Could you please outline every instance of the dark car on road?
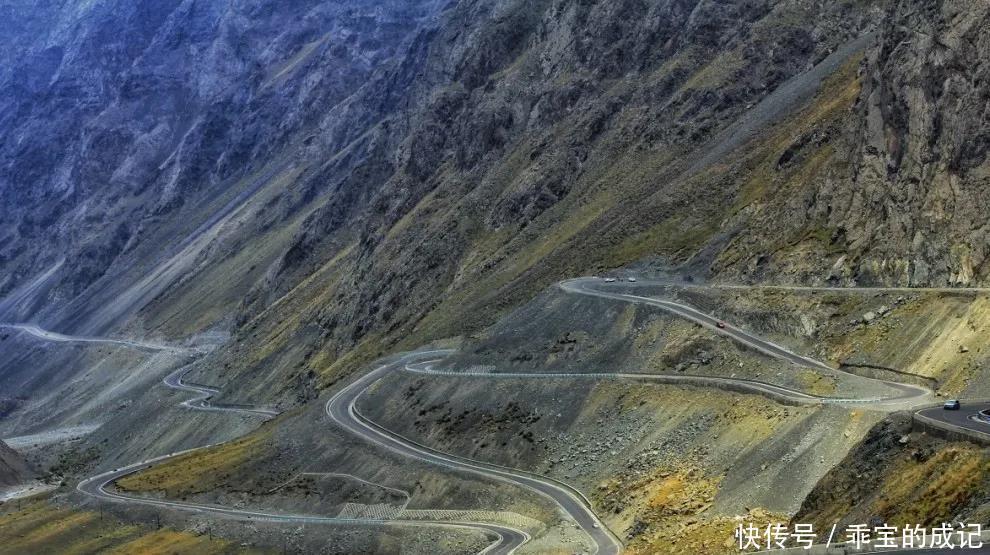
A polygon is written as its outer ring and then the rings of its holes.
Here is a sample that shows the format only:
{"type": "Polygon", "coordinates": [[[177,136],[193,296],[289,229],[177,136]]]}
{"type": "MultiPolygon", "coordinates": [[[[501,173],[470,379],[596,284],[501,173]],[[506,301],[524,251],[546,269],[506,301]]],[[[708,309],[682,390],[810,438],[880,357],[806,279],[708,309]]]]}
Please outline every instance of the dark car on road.
{"type": "Polygon", "coordinates": [[[948,400],[943,405],[943,410],[960,410],[960,402],[957,400],[948,400]]]}

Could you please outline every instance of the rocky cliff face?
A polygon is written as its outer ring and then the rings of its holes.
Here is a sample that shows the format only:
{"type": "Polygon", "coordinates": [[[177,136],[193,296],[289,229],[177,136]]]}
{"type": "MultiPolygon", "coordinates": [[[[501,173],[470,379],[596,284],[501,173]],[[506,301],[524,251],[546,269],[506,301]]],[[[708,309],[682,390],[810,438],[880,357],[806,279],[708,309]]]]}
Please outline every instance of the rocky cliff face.
{"type": "Polygon", "coordinates": [[[110,2],[7,3],[12,24],[0,37],[3,64],[0,157],[2,308],[12,319],[34,314],[63,328],[94,330],[130,325],[152,333],[184,335],[216,326],[233,333],[243,346],[230,354],[229,367],[262,381],[306,383],[360,346],[364,353],[475,328],[559,278],[635,263],[743,281],[944,284],[985,284],[987,240],[980,217],[985,200],[986,88],[982,65],[986,9],[967,2],[810,2],[803,0],[592,2],[463,0],[455,3],[177,1],[140,6],[110,2]],[[244,349],[258,354],[243,365],[244,349]]]}
{"type": "Polygon", "coordinates": [[[985,64],[974,63],[990,54],[985,36],[990,14],[986,5],[972,2],[898,3],[889,9],[876,47],[864,68],[864,87],[851,135],[854,164],[846,186],[830,195],[824,189],[813,211],[823,212],[832,227],[844,229],[850,252],[842,269],[872,280],[908,284],[938,284],[969,285],[986,282],[986,263],[989,242],[985,222],[987,203],[987,151],[990,146],[990,130],[987,126],[988,70],[985,64]]]}
{"type": "Polygon", "coordinates": [[[315,210],[244,310],[257,315],[336,255],[347,252],[331,294],[306,320],[335,345],[355,344],[376,333],[407,336],[418,328],[437,335],[456,334],[512,304],[523,301],[548,282],[566,276],[659,256],[676,264],[686,260],[709,241],[720,241],[722,226],[741,184],[720,178],[711,168],[812,97],[815,87],[771,101],[758,116],[746,121],[747,113],[776,90],[828,60],[831,52],[842,50],[841,59],[828,61],[829,69],[855,55],[870,27],[873,7],[819,6],[801,2],[700,3],[684,2],[639,3],[461,2],[446,11],[439,24],[423,32],[400,65],[385,71],[328,122],[375,122],[367,106],[386,107],[368,134],[344,147],[338,129],[364,128],[357,123],[334,123],[320,139],[326,152],[347,151],[348,159],[326,166],[321,185],[332,183],[327,202],[315,210]],[[699,155],[722,144],[721,154],[697,165],[699,155]],[[406,103],[373,104],[376,97],[407,97],[406,103]],[[735,121],[744,121],[743,133],[731,133],[735,121]],[[713,171],[707,183],[697,176],[713,171]]]}
{"type": "Polygon", "coordinates": [[[979,2],[953,1],[936,3],[894,2],[886,6],[877,29],[876,44],[868,50],[859,70],[862,89],[844,124],[824,135],[804,134],[785,153],[788,164],[794,152],[819,150],[831,144],[828,162],[807,179],[798,200],[777,199],[771,217],[763,220],[761,226],[785,224],[809,217],[821,241],[815,255],[824,255],[818,263],[789,247],[769,256],[773,243],[762,239],[763,253],[748,252],[760,261],[749,268],[759,274],[769,275],[813,269],[806,279],[859,283],[894,283],[904,285],[985,285],[988,238],[983,216],[987,205],[987,78],[985,65],[974,61],[986,58],[987,7],[979,2]]]}
{"type": "Polygon", "coordinates": [[[0,147],[0,190],[4,214],[0,240],[0,261],[5,269],[0,291],[7,292],[65,255],[73,271],[62,275],[61,301],[73,298],[108,272],[120,255],[154,238],[154,231],[167,221],[189,216],[181,207],[219,194],[240,178],[296,143],[318,114],[350,95],[372,71],[392,57],[418,23],[436,10],[430,2],[279,2],[200,2],[179,0],[139,4],[123,2],[8,2],[3,9],[12,23],[0,31],[0,52],[5,57],[0,80],[0,123],[5,131],[0,147]]]}

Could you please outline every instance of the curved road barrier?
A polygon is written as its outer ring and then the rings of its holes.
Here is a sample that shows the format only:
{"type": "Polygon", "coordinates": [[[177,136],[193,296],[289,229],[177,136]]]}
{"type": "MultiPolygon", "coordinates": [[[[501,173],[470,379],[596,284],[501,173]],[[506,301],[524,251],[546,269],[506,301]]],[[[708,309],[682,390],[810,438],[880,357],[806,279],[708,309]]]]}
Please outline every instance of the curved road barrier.
{"type": "Polygon", "coordinates": [[[173,458],[224,444],[219,442],[150,459],[97,475],[82,481],[77,485],[77,490],[84,494],[103,500],[190,511],[200,513],[207,513],[237,520],[277,522],[296,524],[309,524],[371,526],[393,525],[411,527],[439,527],[443,528],[482,531],[496,536],[496,541],[480,553],[496,555],[509,555],[519,546],[529,540],[528,534],[510,527],[485,523],[419,520],[382,520],[362,518],[356,519],[299,514],[236,509],[219,506],[148,498],[123,494],[106,489],[115,481],[173,458]]]}
{"type": "Polygon", "coordinates": [[[508,372],[478,372],[434,369],[430,363],[439,362],[435,360],[417,364],[407,364],[404,369],[409,372],[437,376],[462,377],[474,377],[490,379],[508,378],[521,379],[533,378],[556,379],[609,379],[652,382],[666,384],[716,388],[739,393],[759,394],[780,403],[789,405],[856,404],[866,405],[885,402],[887,398],[833,398],[814,395],[762,381],[737,378],[684,374],[650,374],[593,372],[585,373],[508,372]]]}
{"type": "MultiPolygon", "coordinates": [[[[954,440],[969,440],[985,445],[990,445],[990,423],[980,416],[985,409],[990,416],[990,401],[976,400],[962,400],[962,411],[943,410],[941,404],[931,407],[930,400],[935,396],[930,388],[873,378],[864,378],[881,384],[892,392],[891,396],[880,399],[831,399],[831,403],[858,404],[874,408],[889,408],[895,404],[914,411],[913,420],[917,425],[935,433],[941,433],[954,440]]],[[[567,292],[651,305],[687,319],[770,356],[807,368],[850,373],[796,353],[772,342],[761,338],[682,303],[621,292],[602,291],[610,285],[596,278],[578,278],[560,282],[560,287],[567,292]]],[[[768,289],[810,291],[854,292],[858,291],[877,292],[934,292],[979,294],[990,293],[990,288],[920,288],[886,287],[843,288],[839,287],[719,285],[682,284],[669,281],[643,280],[635,283],[616,282],[612,287],[622,290],[632,287],[650,286],[731,289],[768,289]]]]}
{"type": "Polygon", "coordinates": [[[196,394],[196,396],[182,402],[181,406],[196,410],[223,412],[230,412],[259,415],[264,417],[271,418],[278,416],[279,412],[271,409],[254,407],[246,405],[218,404],[210,403],[209,399],[221,391],[212,387],[184,382],[182,378],[190,369],[187,365],[170,374],[163,379],[163,383],[168,387],[182,391],[196,394]]]}

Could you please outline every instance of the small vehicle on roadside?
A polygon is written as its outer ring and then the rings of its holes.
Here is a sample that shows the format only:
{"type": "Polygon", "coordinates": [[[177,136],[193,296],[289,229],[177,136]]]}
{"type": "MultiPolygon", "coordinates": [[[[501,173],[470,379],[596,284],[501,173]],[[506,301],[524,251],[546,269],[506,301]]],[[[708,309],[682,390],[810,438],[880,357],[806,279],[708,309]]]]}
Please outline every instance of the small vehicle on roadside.
{"type": "Polygon", "coordinates": [[[636,282],[637,280],[637,278],[633,277],[629,277],[628,280],[630,282],[636,282]]]}
{"type": "Polygon", "coordinates": [[[616,278],[608,277],[606,277],[604,281],[607,283],[612,283],[616,281],[616,278]]]}
{"type": "Polygon", "coordinates": [[[957,400],[947,400],[943,405],[943,410],[960,410],[960,402],[957,400]]]}
{"type": "Polygon", "coordinates": [[[726,327],[726,323],[723,321],[719,320],[718,322],[717,320],[716,326],[721,329],[725,329],[726,327]]]}

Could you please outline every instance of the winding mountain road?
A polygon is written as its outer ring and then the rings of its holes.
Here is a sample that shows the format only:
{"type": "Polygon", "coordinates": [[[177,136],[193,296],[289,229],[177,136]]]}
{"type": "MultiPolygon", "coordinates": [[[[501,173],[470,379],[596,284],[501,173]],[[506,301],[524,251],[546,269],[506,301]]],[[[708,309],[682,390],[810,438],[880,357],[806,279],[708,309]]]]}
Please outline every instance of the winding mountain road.
{"type": "Polygon", "coordinates": [[[925,408],[917,411],[914,416],[916,420],[947,432],[951,435],[962,436],[972,439],[983,445],[990,445],[990,420],[980,414],[990,409],[990,401],[984,400],[960,401],[960,410],[945,410],[941,405],[925,408]]]}
{"type": "MultiPolygon", "coordinates": [[[[487,379],[591,379],[595,380],[612,379],[636,381],[645,381],[657,383],[722,387],[748,393],[761,394],[774,400],[791,404],[821,404],[828,401],[842,402],[846,399],[830,399],[809,394],[769,383],[754,380],[697,375],[680,374],[676,375],[655,374],[617,373],[593,372],[580,373],[550,372],[487,372],[464,370],[437,370],[434,365],[442,359],[437,359],[414,363],[405,364],[404,370],[411,373],[435,376],[460,377],[473,377],[487,379]]],[[[858,398],[848,400],[859,402],[858,398]]]]}
{"type": "Polygon", "coordinates": [[[46,341],[68,343],[93,343],[108,344],[152,351],[165,351],[177,353],[190,352],[196,350],[190,348],[137,340],[67,335],[43,329],[35,324],[0,324],[0,329],[11,329],[21,331],[46,341]]]}
{"type": "Polygon", "coordinates": [[[867,406],[872,407],[916,398],[913,392],[909,392],[903,397],[842,398],[813,395],[789,388],[761,381],[748,379],[686,374],[669,375],[664,374],[611,373],[595,372],[581,373],[541,372],[486,372],[451,370],[437,370],[432,365],[440,360],[431,360],[426,362],[405,365],[406,372],[437,376],[464,377],[475,377],[489,379],[509,378],[526,379],[531,378],[554,379],[613,379],[650,382],[679,385],[710,386],[738,392],[759,394],[781,403],[797,405],[822,405],[867,406]]]}
{"type": "MultiPolygon", "coordinates": [[[[932,287],[924,288],[880,287],[847,288],[827,286],[753,285],[719,284],[707,285],[659,280],[643,280],[608,283],[601,279],[590,277],[582,277],[560,282],[560,287],[567,292],[654,306],[694,322],[751,348],[801,367],[832,372],[849,373],[813,359],[796,354],[784,347],[755,335],[682,303],[627,293],[626,289],[644,287],[675,287],[699,289],[765,289],[807,291],[855,292],[927,292],[965,294],[990,294],[990,288],[966,288],[932,287]]],[[[818,398],[824,404],[858,405],[886,410],[912,409],[916,420],[927,423],[946,431],[962,435],[981,443],[990,445],[990,420],[978,418],[980,410],[990,410],[990,401],[984,400],[963,401],[961,411],[942,410],[941,406],[931,406],[935,396],[931,389],[921,386],[871,378],[861,378],[881,385],[891,393],[881,398],[846,399],[818,398]]],[[[739,383],[739,387],[749,387],[754,392],[767,394],[767,390],[754,384],[739,383]]],[[[795,402],[800,402],[808,395],[788,389],[788,393],[795,402]]],[[[773,393],[779,393],[781,388],[775,386],[773,393]]],[[[686,377],[695,380],[700,377],[686,377]]]]}
{"type": "Polygon", "coordinates": [[[367,389],[397,368],[402,368],[412,359],[450,353],[448,351],[424,351],[408,355],[395,362],[383,365],[364,375],[333,396],[326,404],[326,414],[338,425],[366,441],[399,454],[453,470],[519,486],[548,498],[561,508],[595,543],[597,555],[616,555],[622,551],[622,544],[599,519],[592,509],[589,501],[577,490],[561,482],[543,476],[473,460],[442,452],[420,444],[389,431],[361,415],[356,406],[357,401],[367,389]]]}
{"type": "MultiPolygon", "coordinates": [[[[595,514],[588,499],[573,487],[551,478],[441,452],[392,432],[363,416],[357,408],[357,402],[370,387],[394,370],[437,376],[470,376],[488,378],[531,378],[626,379],[714,386],[761,394],[776,400],[801,404],[830,404],[863,405],[891,410],[896,406],[915,406],[931,401],[932,391],[920,386],[862,377],[882,385],[888,395],[859,398],[835,398],[816,396],[774,384],[753,380],[706,376],[626,374],[622,373],[500,373],[436,370],[433,365],[450,351],[419,351],[404,355],[376,368],[347,385],[327,401],[325,411],[332,422],[365,441],[398,454],[455,471],[528,489],[552,501],[593,541],[596,555],[616,555],[622,551],[622,545],[595,514]]],[[[477,530],[497,536],[497,540],[483,553],[507,555],[530,539],[526,532],[509,527],[490,523],[392,519],[386,520],[356,519],[256,511],[127,495],[108,488],[116,480],[173,458],[218,445],[212,444],[142,461],[83,480],[78,485],[79,492],[102,499],[208,513],[230,518],[321,524],[432,526],[477,530]]],[[[796,366],[829,373],[844,372],[732,325],[683,303],[628,293],[631,283],[608,284],[596,278],[578,278],[559,283],[562,289],[570,293],[653,306],[698,324],[741,344],[796,366]]],[[[184,367],[163,378],[165,386],[195,395],[181,404],[195,410],[238,413],[270,419],[279,413],[266,408],[209,403],[209,398],[220,392],[216,388],[182,381],[189,367],[184,367]]],[[[188,353],[191,349],[140,341],[71,336],[48,331],[32,324],[0,324],[49,341],[103,342],[148,350],[188,353]]],[[[990,423],[973,418],[970,413],[923,409],[926,418],[940,419],[990,437],[990,423]]],[[[671,284],[643,281],[640,286],[671,284]]]]}
{"type": "MultiPolygon", "coordinates": [[[[493,523],[418,519],[414,520],[392,519],[350,518],[239,509],[205,504],[159,499],[130,495],[111,489],[113,483],[125,477],[178,457],[219,446],[224,443],[214,443],[147,459],[84,479],[76,485],[80,493],[102,500],[204,513],[241,520],[330,525],[424,527],[479,531],[495,536],[496,540],[478,555],[510,555],[520,546],[531,538],[526,532],[512,527],[493,523]]],[[[180,405],[193,410],[234,413],[271,419],[280,414],[272,409],[238,405],[210,404],[209,399],[221,390],[212,387],[183,381],[183,376],[192,369],[186,365],[165,377],[161,382],[168,387],[195,395],[180,405]]],[[[60,342],[103,343],[145,350],[164,351],[184,356],[190,349],[163,344],[132,340],[67,335],[42,329],[35,324],[0,324],[0,328],[8,328],[22,331],[42,340],[60,342]]]]}
{"type": "Polygon", "coordinates": [[[203,385],[184,382],[182,378],[191,369],[183,367],[163,378],[163,383],[167,386],[174,389],[195,394],[196,396],[182,402],[181,406],[196,410],[223,412],[230,412],[257,415],[269,418],[277,417],[279,412],[271,409],[240,405],[220,404],[210,403],[209,399],[221,391],[218,389],[203,385]]]}
{"type": "Polygon", "coordinates": [[[173,458],[222,444],[211,444],[149,459],[97,475],[82,481],[77,485],[77,490],[86,495],[109,501],[189,511],[239,520],[277,522],[300,524],[371,526],[393,525],[408,527],[424,527],[482,531],[495,536],[496,541],[480,553],[488,555],[509,555],[530,538],[526,533],[510,527],[487,523],[419,520],[390,520],[356,519],[228,508],[220,506],[149,498],[125,494],[109,489],[115,481],[173,458]]]}
{"type": "MultiPolygon", "coordinates": [[[[370,526],[392,525],[410,527],[438,527],[481,531],[496,536],[496,541],[480,553],[488,555],[510,555],[517,548],[529,540],[529,535],[522,531],[508,526],[479,522],[461,522],[453,521],[353,518],[332,517],[315,515],[236,509],[213,505],[157,499],[125,494],[108,489],[117,480],[177,457],[222,445],[221,443],[206,445],[142,461],[89,478],[80,482],[77,487],[79,492],[101,499],[205,513],[243,520],[257,520],[303,524],[347,525],[370,526]]],[[[211,387],[186,383],[181,380],[189,368],[182,368],[167,376],[163,381],[165,385],[186,392],[193,393],[197,396],[183,402],[182,406],[196,410],[239,413],[270,418],[277,416],[278,412],[263,408],[210,404],[207,399],[220,391],[211,387]]]]}
{"type": "MultiPolygon", "coordinates": [[[[559,283],[565,292],[653,306],[700,325],[768,356],[811,370],[854,375],[820,361],[798,354],[772,341],[762,338],[683,303],[622,292],[625,288],[662,285],[670,285],[666,282],[654,281],[639,281],[634,284],[626,283],[609,284],[596,278],[578,278],[559,283]],[[610,286],[618,291],[607,291],[610,286]]],[[[757,381],[732,378],[714,378],[699,376],[684,376],[685,381],[706,379],[716,383],[732,383],[759,393],[771,392],[776,395],[780,393],[796,402],[810,401],[828,404],[864,404],[872,406],[895,404],[908,406],[923,403],[933,397],[933,392],[927,387],[871,378],[857,377],[880,385],[891,393],[883,397],[845,398],[833,398],[809,395],[795,390],[757,381]]],[[[678,376],[669,376],[663,379],[676,380],[678,376]]]]}

